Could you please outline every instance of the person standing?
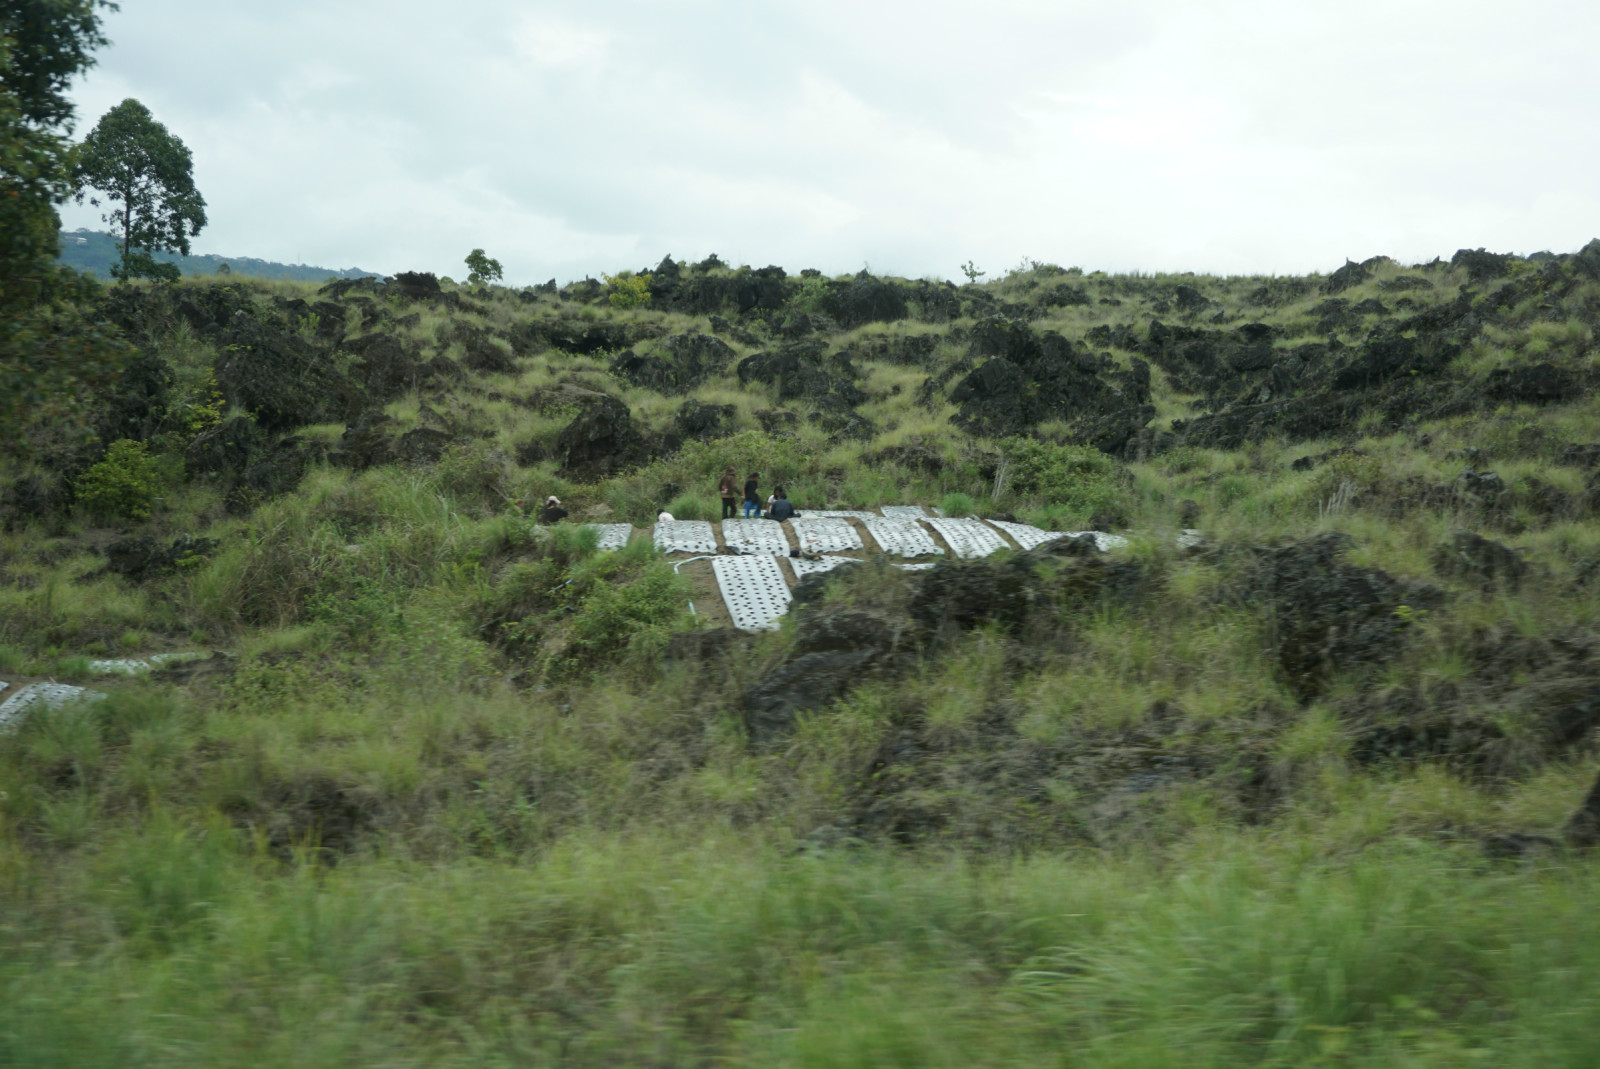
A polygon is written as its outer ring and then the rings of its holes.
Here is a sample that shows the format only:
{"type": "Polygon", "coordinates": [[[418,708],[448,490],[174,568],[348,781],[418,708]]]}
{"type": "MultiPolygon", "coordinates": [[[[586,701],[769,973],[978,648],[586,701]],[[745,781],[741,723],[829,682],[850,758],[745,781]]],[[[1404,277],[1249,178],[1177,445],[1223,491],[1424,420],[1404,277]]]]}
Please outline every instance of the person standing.
{"type": "Polygon", "coordinates": [[[735,467],[727,466],[718,486],[719,493],[722,503],[722,519],[735,518],[738,512],[737,502],[740,492],[735,467]]]}
{"type": "Polygon", "coordinates": [[[759,516],[761,512],[761,502],[759,496],[759,472],[752,472],[743,486],[744,500],[744,518],[751,518],[752,514],[759,516]]]}

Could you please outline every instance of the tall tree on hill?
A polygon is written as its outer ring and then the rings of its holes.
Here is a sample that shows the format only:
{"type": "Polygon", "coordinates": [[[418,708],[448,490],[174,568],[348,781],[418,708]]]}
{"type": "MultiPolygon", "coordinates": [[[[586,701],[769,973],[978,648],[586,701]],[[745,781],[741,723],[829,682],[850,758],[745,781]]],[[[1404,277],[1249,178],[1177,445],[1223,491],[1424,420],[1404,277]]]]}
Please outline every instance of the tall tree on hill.
{"type": "Polygon", "coordinates": [[[92,65],[91,51],[107,43],[99,25],[102,11],[117,9],[105,0],[5,0],[0,5],[0,454],[26,448],[25,421],[71,415],[96,386],[113,378],[127,352],[126,345],[71,309],[95,290],[93,282],[57,265],[60,223],[55,207],[72,194],[68,141],[74,112],[66,93],[72,79],[92,65]]]}
{"type": "Polygon", "coordinates": [[[155,119],[144,105],[131,97],[107,112],[76,151],[74,175],[79,185],[78,198],[100,207],[103,198],[109,209],[103,218],[122,241],[122,260],[112,273],[119,278],[145,277],[175,280],[180,273],[175,265],[155,261],[150,253],[163,250],[189,254],[189,239],[206,226],[205,201],[193,183],[192,154],[182,141],[155,119]]]}

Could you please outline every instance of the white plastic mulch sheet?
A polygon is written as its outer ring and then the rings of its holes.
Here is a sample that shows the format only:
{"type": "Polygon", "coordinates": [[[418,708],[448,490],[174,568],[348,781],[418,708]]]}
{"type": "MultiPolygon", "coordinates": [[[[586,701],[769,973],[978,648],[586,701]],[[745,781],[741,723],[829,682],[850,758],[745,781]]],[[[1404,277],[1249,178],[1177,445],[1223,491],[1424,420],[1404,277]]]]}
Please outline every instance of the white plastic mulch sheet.
{"type": "Polygon", "coordinates": [[[834,556],[824,556],[817,560],[810,560],[799,558],[787,558],[797,578],[802,580],[806,575],[828,572],[843,564],[860,562],[854,558],[834,556]]]}
{"type": "Polygon", "coordinates": [[[722,595],[736,628],[748,631],[776,628],[778,619],[788,612],[791,596],[776,557],[759,554],[746,556],[718,556],[711,562],[722,595]]]}
{"type": "Polygon", "coordinates": [[[936,567],[936,563],[898,563],[893,565],[893,567],[909,571],[917,571],[930,570],[936,567]]]}
{"type": "Polygon", "coordinates": [[[1099,549],[1103,551],[1108,551],[1115,548],[1127,547],[1130,541],[1124,537],[1102,532],[1077,532],[1077,536],[1090,535],[1094,538],[1099,549]]]}
{"type": "Polygon", "coordinates": [[[1065,532],[1047,531],[1028,524],[988,519],[988,523],[1006,533],[1024,550],[1030,550],[1047,542],[1068,536],[1065,532]]]}
{"type": "Polygon", "coordinates": [[[632,529],[630,524],[588,524],[584,525],[586,529],[592,529],[598,532],[598,538],[597,549],[601,551],[613,551],[623,549],[629,540],[632,529]]]}
{"type": "Polygon", "coordinates": [[[800,514],[805,518],[856,519],[864,520],[877,518],[875,513],[864,511],[838,510],[814,510],[806,509],[800,514]]]}
{"type": "Polygon", "coordinates": [[[717,546],[714,531],[709,521],[662,521],[655,525],[653,537],[655,547],[665,553],[680,552],[698,554],[716,554],[717,546]]]}
{"type": "Polygon", "coordinates": [[[154,654],[146,658],[129,658],[98,660],[90,661],[88,667],[90,672],[101,675],[121,675],[130,676],[139,675],[170,664],[202,659],[208,655],[202,653],[188,652],[190,653],[174,653],[154,654]]]}
{"type": "Polygon", "coordinates": [[[860,535],[847,520],[838,518],[807,516],[794,518],[789,522],[800,549],[820,553],[830,553],[864,549],[860,535]]]}
{"type": "Polygon", "coordinates": [[[1100,551],[1123,547],[1129,544],[1127,539],[1121,536],[1100,532],[1064,532],[1046,531],[1030,525],[996,520],[987,520],[989,524],[1003,531],[1015,540],[1023,550],[1029,550],[1050,541],[1067,537],[1077,538],[1092,537],[1100,551]]]}
{"type": "Polygon", "coordinates": [[[911,557],[926,555],[942,555],[944,551],[933,540],[931,536],[918,522],[907,520],[884,519],[874,518],[863,522],[884,553],[898,556],[911,557]]]}
{"type": "Polygon", "coordinates": [[[1007,548],[1005,542],[995,531],[981,520],[973,518],[952,518],[938,517],[927,521],[948,543],[958,558],[965,559],[985,557],[1001,549],[1007,548]]]}
{"type": "Polygon", "coordinates": [[[884,518],[903,520],[920,520],[928,518],[923,506],[912,506],[883,506],[880,510],[884,518]]]}
{"type": "Polygon", "coordinates": [[[767,519],[728,519],[722,521],[723,538],[728,548],[737,554],[760,554],[787,555],[790,547],[781,523],[767,519]]]}
{"type": "Polygon", "coordinates": [[[0,731],[8,731],[20,724],[21,719],[34,707],[41,704],[49,708],[56,708],[74,701],[98,701],[105,698],[106,694],[79,687],[54,683],[34,683],[21,688],[0,705],[0,731]]]}

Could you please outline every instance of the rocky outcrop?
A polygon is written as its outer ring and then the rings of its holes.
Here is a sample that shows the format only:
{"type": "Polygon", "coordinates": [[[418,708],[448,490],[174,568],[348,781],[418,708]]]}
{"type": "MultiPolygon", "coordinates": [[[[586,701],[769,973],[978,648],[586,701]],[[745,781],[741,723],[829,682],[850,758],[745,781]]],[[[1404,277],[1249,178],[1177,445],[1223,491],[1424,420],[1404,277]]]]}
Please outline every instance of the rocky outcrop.
{"type": "Polygon", "coordinates": [[[561,460],[563,476],[577,481],[594,481],[616,473],[646,459],[643,436],[633,421],[627,405],[616,398],[599,394],[599,399],[589,404],[558,434],[554,453],[561,460]]]}
{"type": "Polygon", "coordinates": [[[223,351],[216,368],[216,381],[226,401],[250,412],[265,431],[276,432],[303,425],[337,421],[363,403],[360,388],[344,376],[326,353],[313,347],[300,335],[274,328],[242,312],[236,314],[223,334],[223,351]]]}
{"type": "Polygon", "coordinates": [[[1280,548],[1263,550],[1243,581],[1231,594],[1240,602],[1265,613],[1269,622],[1269,644],[1289,689],[1304,701],[1319,695],[1336,673],[1360,665],[1378,664],[1396,655],[1401,646],[1399,638],[1419,612],[1439,605],[1443,595],[1435,588],[1405,582],[1379,569],[1364,569],[1346,563],[1344,559],[1353,541],[1343,533],[1329,533],[1280,548]]]}
{"type": "Polygon", "coordinates": [[[694,333],[673,335],[662,339],[647,353],[625,352],[611,365],[612,373],[635,385],[669,395],[681,394],[700,385],[712,376],[722,373],[735,358],[735,350],[713,335],[694,333]]]}

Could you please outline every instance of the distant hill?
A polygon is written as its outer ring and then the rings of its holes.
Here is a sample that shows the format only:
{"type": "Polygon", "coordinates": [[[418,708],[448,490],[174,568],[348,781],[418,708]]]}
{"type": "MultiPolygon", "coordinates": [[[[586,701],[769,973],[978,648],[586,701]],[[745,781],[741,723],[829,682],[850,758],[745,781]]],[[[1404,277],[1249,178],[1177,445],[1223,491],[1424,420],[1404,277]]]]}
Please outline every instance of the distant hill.
{"type": "MultiPolygon", "coordinates": [[[[289,265],[248,257],[225,257],[212,254],[186,256],[157,252],[155,259],[176,264],[185,276],[214,275],[225,262],[233,274],[266,279],[304,281],[321,281],[337,278],[357,278],[378,274],[358,268],[336,269],[297,264],[289,265]]],[[[120,258],[119,242],[109,233],[79,229],[71,232],[62,231],[60,263],[107,281],[112,277],[110,269],[120,258]]]]}

